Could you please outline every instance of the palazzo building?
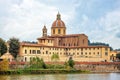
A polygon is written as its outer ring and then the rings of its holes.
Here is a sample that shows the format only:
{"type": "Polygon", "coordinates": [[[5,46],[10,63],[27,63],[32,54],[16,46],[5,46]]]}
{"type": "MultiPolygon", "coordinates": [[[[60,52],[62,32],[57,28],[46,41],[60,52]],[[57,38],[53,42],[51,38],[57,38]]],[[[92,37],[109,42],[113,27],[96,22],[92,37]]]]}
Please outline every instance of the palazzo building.
{"type": "Polygon", "coordinates": [[[44,61],[49,62],[51,61],[51,56],[54,54],[58,54],[60,58],[59,62],[60,61],[63,62],[67,61],[71,56],[74,61],[82,61],[93,62],[106,61],[110,61],[110,48],[106,46],[89,46],[88,43],[88,36],[84,34],[66,34],[66,28],[67,30],[65,23],[61,20],[61,16],[59,12],[56,17],[56,19],[53,23],[51,27],[51,34],[49,37],[47,34],[47,30],[46,26],[43,27],[42,32],[42,37],[37,38],[38,42],[37,44],[23,43],[20,44],[20,51],[19,55],[23,57],[23,61],[29,62],[33,57],[37,57],[36,56],[44,59],[44,61]]]}

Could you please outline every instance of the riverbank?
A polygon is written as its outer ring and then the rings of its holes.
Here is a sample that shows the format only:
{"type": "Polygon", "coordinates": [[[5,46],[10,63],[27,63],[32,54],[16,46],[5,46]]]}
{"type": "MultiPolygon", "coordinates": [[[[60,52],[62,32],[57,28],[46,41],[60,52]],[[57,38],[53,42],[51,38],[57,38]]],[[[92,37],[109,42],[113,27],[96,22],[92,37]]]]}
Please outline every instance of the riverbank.
{"type": "Polygon", "coordinates": [[[36,69],[30,69],[28,70],[14,70],[4,71],[0,71],[0,75],[6,75],[19,74],[63,74],[72,73],[70,74],[75,73],[91,73],[89,71],[75,70],[65,70],[61,69],[63,70],[59,69],[55,70],[51,69],[41,69],[43,70],[39,69],[40,70],[36,69]]]}
{"type": "Polygon", "coordinates": [[[85,70],[96,73],[108,73],[106,72],[110,73],[113,72],[111,73],[116,73],[120,72],[120,62],[78,62],[80,63],[76,63],[76,65],[74,67],[75,69],[80,70],[85,70]]]}

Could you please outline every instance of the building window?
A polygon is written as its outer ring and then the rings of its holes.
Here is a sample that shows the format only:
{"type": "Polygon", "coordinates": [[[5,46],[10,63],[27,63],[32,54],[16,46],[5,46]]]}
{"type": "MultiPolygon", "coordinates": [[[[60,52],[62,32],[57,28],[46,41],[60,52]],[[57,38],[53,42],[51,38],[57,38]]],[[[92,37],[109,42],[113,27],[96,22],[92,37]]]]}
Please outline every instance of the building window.
{"type": "Polygon", "coordinates": [[[105,52],[105,56],[108,56],[108,52],[105,52]]]}
{"type": "Polygon", "coordinates": [[[76,54],[79,55],[79,53],[76,54]]]}
{"type": "Polygon", "coordinates": [[[31,51],[30,49],[30,53],[31,55],[31,51]]]}
{"type": "Polygon", "coordinates": [[[62,53],[59,54],[62,55],[62,53]]]}
{"type": "Polygon", "coordinates": [[[25,57],[25,63],[27,61],[27,57],[25,57]]]}
{"type": "Polygon", "coordinates": [[[46,54],[48,54],[48,51],[46,51],[46,54]]]}
{"type": "Polygon", "coordinates": [[[59,28],[58,30],[58,34],[61,34],[61,30],[59,28]]]}
{"type": "Polygon", "coordinates": [[[27,50],[25,48],[25,54],[27,54],[27,50]]]}
{"type": "Polygon", "coordinates": [[[83,52],[81,52],[81,55],[83,55],[83,52]]]}
{"type": "Polygon", "coordinates": [[[91,55],[91,52],[89,52],[89,55],[91,55]]]}
{"type": "Polygon", "coordinates": [[[40,50],[37,50],[37,54],[40,54],[40,50]]]}
{"type": "Polygon", "coordinates": [[[53,29],[53,34],[55,34],[55,29],[53,29]]]}
{"type": "Polygon", "coordinates": [[[36,51],[34,50],[31,52],[34,54],[36,54],[36,51]]]}
{"type": "Polygon", "coordinates": [[[109,48],[105,48],[105,51],[109,50],[107,49],[109,48]]]}
{"type": "Polygon", "coordinates": [[[84,54],[87,55],[87,52],[84,54]]]}
{"type": "Polygon", "coordinates": [[[99,51],[97,54],[99,55],[99,51]]]}

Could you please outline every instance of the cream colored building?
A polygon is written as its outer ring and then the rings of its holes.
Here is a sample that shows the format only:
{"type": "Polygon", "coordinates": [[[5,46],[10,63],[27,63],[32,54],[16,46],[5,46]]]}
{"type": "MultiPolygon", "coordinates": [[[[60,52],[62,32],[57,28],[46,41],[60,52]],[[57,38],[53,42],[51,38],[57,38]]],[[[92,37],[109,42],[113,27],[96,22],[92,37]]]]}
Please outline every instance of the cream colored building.
{"type": "Polygon", "coordinates": [[[106,61],[110,61],[110,48],[106,46],[89,46],[88,43],[88,36],[84,34],[66,34],[66,28],[65,23],[61,20],[61,16],[58,12],[56,20],[53,23],[51,29],[51,36],[48,36],[47,33],[47,29],[45,25],[42,30],[43,34],[42,37],[38,38],[37,37],[38,42],[37,44],[23,43],[21,43],[20,48],[20,56],[23,56],[23,61],[29,62],[31,58],[36,57],[36,56],[45,59],[43,60],[47,62],[51,61],[51,56],[54,54],[58,54],[60,58],[59,62],[60,61],[64,62],[67,61],[71,56],[74,61],[82,61],[93,62],[106,61]]]}

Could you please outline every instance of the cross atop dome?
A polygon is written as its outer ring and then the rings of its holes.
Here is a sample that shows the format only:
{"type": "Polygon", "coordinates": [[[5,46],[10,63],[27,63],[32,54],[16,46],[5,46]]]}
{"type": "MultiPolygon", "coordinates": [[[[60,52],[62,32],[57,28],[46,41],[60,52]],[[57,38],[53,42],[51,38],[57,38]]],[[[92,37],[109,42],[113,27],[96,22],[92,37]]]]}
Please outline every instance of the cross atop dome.
{"type": "Polygon", "coordinates": [[[57,16],[57,20],[61,20],[61,16],[59,12],[58,12],[57,16]]]}

